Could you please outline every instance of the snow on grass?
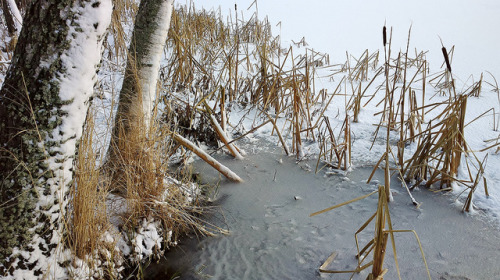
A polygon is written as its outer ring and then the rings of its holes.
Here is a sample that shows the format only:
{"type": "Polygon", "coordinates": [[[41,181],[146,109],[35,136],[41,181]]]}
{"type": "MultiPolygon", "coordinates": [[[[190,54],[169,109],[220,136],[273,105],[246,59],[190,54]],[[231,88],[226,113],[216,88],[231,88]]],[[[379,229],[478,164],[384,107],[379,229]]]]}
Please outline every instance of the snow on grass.
{"type": "MultiPolygon", "coordinates": [[[[176,187],[180,189],[182,192],[184,196],[187,203],[190,204],[196,201],[197,198],[201,196],[201,191],[199,185],[194,183],[189,182],[185,183],[181,182],[176,179],[169,176],[164,177],[164,183],[167,185],[171,185],[176,187]]],[[[167,201],[167,199],[169,195],[168,190],[163,194],[162,198],[161,196],[161,201],[167,201]]]]}
{"type": "MultiPolygon", "coordinates": [[[[131,241],[133,246],[134,260],[137,262],[139,262],[145,258],[151,257],[157,255],[159,251],[161,251],[163,239],[163,235],[159,229],[161,229],[161,225],[159,221],[151,219],[148,220],[144,219],[134,238],[131,241]]],[[[167,232],[167,238],[166,242],[170,242],[172,235],[172,231],[167,232]]]]}

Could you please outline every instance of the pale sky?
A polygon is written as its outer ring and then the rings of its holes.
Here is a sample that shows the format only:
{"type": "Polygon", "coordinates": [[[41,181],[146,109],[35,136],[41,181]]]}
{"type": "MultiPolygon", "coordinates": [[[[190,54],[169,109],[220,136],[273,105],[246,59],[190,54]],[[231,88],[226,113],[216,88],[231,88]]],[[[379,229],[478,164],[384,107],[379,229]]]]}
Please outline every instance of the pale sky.
{"type": "MultiPolygon", "coordinates": [[[[340,63],[345,61],[345,51],[358,57],[365,49],[374,50],[382,48],[382,28],[385,21],[388,28],[393,27],[393,50],[405,49],[409,26],[413,25],[409,49],[428,50],[428,58],[433,68],[439,67],[442,62],[440,36],[448,49],[455,45],[455,56],[452,66],[454,73],[461,79],[467,79],[471,73],[478,79],[481,72],[488,70],[500,80],[500,1],[496,0],[421,0],[417,1],[375,0],[366,1],[356,0],[345,1],[327,0],[310,0],[306,1],[290,0],[260,0],[258,4],[259,19],[267,15],[273,26],[281,21],[281,30],[275,26],[274,35],[281,33],[285,47],[291,40],[298,41],[304,36],[310,48],[331,54],[331,63],[340,63]]],[[[234,13],[234,3],[238,4],[238,10],[243,10],[247,19],[255,10],[255,5],[247,10],[254,0],[203,0],[194,4],[199,8],[203,7],[207,9],[221,7],[222,14],[234,13]]],[[[178,0],[177,3],[185,3],[187,0],[178,0]]]]}

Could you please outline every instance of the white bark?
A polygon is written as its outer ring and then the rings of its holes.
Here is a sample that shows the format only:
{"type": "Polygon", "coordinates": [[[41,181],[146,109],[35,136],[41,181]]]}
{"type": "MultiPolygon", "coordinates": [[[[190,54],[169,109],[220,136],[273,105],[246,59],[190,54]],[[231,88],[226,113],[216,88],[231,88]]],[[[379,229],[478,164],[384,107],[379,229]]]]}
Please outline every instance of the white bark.
{"type": "Polygon", "coordinates": [[[243,182],[243,180],[236,174],[228,168],[220,163],[215,159],[205,152],[199,148],[187,139],[175,133],[174,132],[173,136],[176,141],[193,152],[201,158],[206,162],[217,170],[226,177],[231,180],[237,182],[243,182]]]}
{"type": "MultiPolygon", "coordinates": [[[[65,211],[68,201],[66,197],[73,178],[73,162],[78,142],[82,135],[82,131],[89,105],[88,101],[92,94],[96,78],[96,71],[101,58],[103,40],[107,27],[111,21],[112,0],[100,0],[100,8],[94,8],[89,1],[83,8],[78,1],[73,8],[77,13],[82,15],[77,22],[82,31],[78,33],[73,26],[67,36],[71,38],[71,44],[68,50],[61,54],[61,60],[67,71],[60,74],[60,95],[61,99],[69,102],[62,109],[67,113],[61,125],[55,128],[45,141],[61,141],[61,146],[51,149],[51,153],[57,152],[56,156],[48,157],[46,161],[49,167],[53,171],[55,176],[47,181],[50,186],[51,191],[49,195],[45,196],[42,189],[39,190],[40,198],[39,204],[40,210],[52,205],[50,209],[40,211],[50,217],[52,222],[59,226],[58,231],[63,232],[65,225],[65,211]],[[56,205],[56,200],[61,201],[56,205]],[[93,25],[98,23],[97,28],[93,25]]],[[[32,246],[36,249],[32,254],[41,259],[35,268],[48,269],[47,275],[59,275],[67,273],[62,267],[58,272],[58,262],[63,257],[70,257],[69,252],[62,253],[62,235],[58,233],[53,236],[51,243],[59,245],[55,252],[44,261],[43,255],[37,250],[38,246],[32,246]]],[[[34,242],[45,242],[41,237],[37,240],[35,236],[34,242]]]]}
{"type": "Polygon", "coordinates": [[[13,17],[14,23],[16,27],[16,30],[18,36],[21,30],[23,21],[22,18],[21,14],[14,0],[7,0],[8,5],[10,10],[13,17]]]}
{"type": "Polygon", "coordinates": [[[156,97],[157,83],[160,67],[160,63],[165,46],[171,19],[173,4],[173,0],[162,0],[159,10],[155,18],[151,19],[156,22],[157,26],[154,30],[151,36],[152,39],[149,43],[148,49],[149,53],[146,60],[141,61],[142,67],[139,68],[139,78],[140,88],[142,91],[142,111],[144,115],[145,124],[149,127],[151,115],[156,97]]]}
{"type": "Polygon", "coordinates": [[[140,133],[147,133],[151,124],[152,113],[156,97],[157,83],[161,61],[168,34],[173,5],[173,0],[142,0],[136,17],[134,29],[129,48],[127,65],[119,99],[117,112],[108,154],[107,163],[111,168],[111,173],[118,175],[122,151],[123,147],[127,146],[132,132],[132,128],[146,128],[140,133]]]}
{"type": "Polygon", "coordinates": [[[241,160],[243,159],[243,157],[240,153],[238,148],[237,148],[231,143],[229,143],[233,140],[231,139],[226,134],[217,121],[213,115],[210,115],[210,118],[213,125],[222,142],[226,145],[227,148],[230,152],[236,159],[241,160]]]}

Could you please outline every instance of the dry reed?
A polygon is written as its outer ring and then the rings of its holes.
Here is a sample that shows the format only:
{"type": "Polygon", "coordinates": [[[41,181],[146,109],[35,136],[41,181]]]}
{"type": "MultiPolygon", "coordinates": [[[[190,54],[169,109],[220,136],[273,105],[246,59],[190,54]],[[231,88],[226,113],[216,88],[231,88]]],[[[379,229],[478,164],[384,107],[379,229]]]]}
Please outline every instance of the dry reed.
{"type": "Polygon", "coordinates": [[[382,279],[387,272],[383,267],[388,238],[390,237],[393,250],[394,258],[398,276],[401,279],[397,257],[396,246],[394,237],[394,233],[413,233],[419,246],[423,261],[424,262],[428,278],[431,279],[430,274],[420,240],[414,230],[394,230],[392,225],[386,193],[383,186],[379,186],[378,190],[366,195],[350,200],[314,213],[310,214],[311,217],[327,212],[345,205],[362,200],[374,194],[378,194],[377,211],[355,232],[355,237],[357,252],[356,256],[358,260],[356,268],[352,270],[333,270],[327,269],[336,256],[335,252],[321,265],[320,272],[325,273],[353,273],[358,273],[372,265],[372,272],[368,275],[367,279],[382,279]],[[358,238],[358,234],[365,230],[372,221],[375,221],[374,236],[360,251],[358,238]],[[370,253],[373,253],[373,259],[365,263],[366,259],[370,253]]]}

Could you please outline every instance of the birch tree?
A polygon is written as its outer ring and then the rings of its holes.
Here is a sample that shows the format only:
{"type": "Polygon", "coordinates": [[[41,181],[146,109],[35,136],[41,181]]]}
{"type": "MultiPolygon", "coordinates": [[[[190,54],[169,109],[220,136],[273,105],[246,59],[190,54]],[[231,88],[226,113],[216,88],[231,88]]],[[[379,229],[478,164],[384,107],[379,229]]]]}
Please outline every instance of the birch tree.
{"type": "Polygon", "coordinates": [[[32,0],[27,10],[22,28],[12,61],[0,93],[0,274],[15,279],[34,279],[46,276],[53,278],[63,277],[64,270],[58,269],[68,252],[61,247],[64,234],[64,217],[68,200],[68,192],[73,176],[73,161],[92,93],[98,64],[101,56],[102,40],[111,18],[112,0],[32,0]]]}
{"type": "Polygon", "coordinates": [[[117,111],[108,152],[107,168],[113,175],[113,185],[115,185],[121,169],[120,165],[123,148],[127,145],[131,136],[131,127],[138,126],[149,127],[156,94],[160,64],[167,38],[173,6],[173,0],[142,0],[139,7],[129,48],[127,65],[122,87],[120,93],[117,111]]]}
{"type": "Polygon", "coordinates": [[[13,0],[1,0],[2,9],[5,21],[7,26],[8,32],[11,37],[17,36],[21,29],[22,23],[22,17],[17,5],[15,1],[13,0]]]}

